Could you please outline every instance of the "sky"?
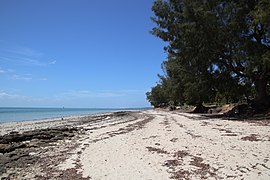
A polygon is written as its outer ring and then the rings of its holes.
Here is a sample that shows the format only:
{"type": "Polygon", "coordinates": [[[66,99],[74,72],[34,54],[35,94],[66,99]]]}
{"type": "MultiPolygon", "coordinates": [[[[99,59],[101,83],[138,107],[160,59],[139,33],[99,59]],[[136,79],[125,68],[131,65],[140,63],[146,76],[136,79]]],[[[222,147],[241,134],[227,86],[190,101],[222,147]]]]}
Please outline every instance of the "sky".
{"type": "Polygon", "coordinates": [[[150,18],[153,14],[151,7],[154,0],[38,0],[0,0],[0,107],[58,107],[119,108],[149,107],[145,94],[158,80],[157,74],[162,72],[160,67],[166,56],[163,48],[166,44],[149,32],[155,25],[150,18]]]}

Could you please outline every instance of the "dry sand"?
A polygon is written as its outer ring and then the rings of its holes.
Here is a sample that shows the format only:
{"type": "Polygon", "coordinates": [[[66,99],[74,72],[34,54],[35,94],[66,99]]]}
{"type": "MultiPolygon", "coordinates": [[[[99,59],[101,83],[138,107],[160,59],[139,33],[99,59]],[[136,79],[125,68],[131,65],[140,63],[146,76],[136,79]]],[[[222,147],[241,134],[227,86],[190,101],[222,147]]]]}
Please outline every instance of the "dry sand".
{"type": "Polygon", "coordinates": [[[269,120],[263,122],[241,121],[232,121],[206,117],[201,115],[182,113],[149,110],[147,111],[130,112],[121,114],[109,114],[98,121],[90,120],[86,123],[74,124],[83,131],[72,139],[58,141],[44,151],[38,151],[38,156],[44,161],[39,161],[22,172],[20,171],[12,177],[20,178],[21,177],[35,179],[109,179],[193,179],[270,179],[270,125],[269,120]]]}

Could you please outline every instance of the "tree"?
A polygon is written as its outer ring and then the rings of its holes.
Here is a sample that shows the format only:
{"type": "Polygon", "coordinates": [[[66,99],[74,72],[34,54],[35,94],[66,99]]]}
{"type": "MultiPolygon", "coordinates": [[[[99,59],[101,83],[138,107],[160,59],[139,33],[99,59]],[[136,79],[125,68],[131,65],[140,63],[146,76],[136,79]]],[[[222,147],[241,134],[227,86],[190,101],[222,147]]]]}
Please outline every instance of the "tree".
{"type": "Polygon", "coordinates": [[[181,93],[186,101],[191,104],[199,104],[210,101],[218,94],[226,94],[230,96],[235,92],[240,100],[242,95],[246,95],[251,92],[247,89],[254,87],[256,91],[255,106],[258,111],[264,110],[270,106],[268,91],[270,79],[270,4],[269,0],[242,0],[238,1],[218,0],[203,1],[195,0],[156,0],[151,8],[156,16],[151,19],[158,25],[152,29],[152,34],[169,43],[165,49],[168,54],[168,64],[175,64],[175,67],[167,66],[167,71],[171,73],[168,77],[175,77],[184,89],[181,93]],[[221,83],[222,78],[227,81],[221,83]],[[220,84],[226,84],[221,86],[220,84]]]}
{"type": "Polygon", "coordinates": [[[151,92],[148,92],[146,93],[147,99],[151,104],[152,105],[155,107],[163,107],[168,105],[168,98],[166,94],[164,89],[161,84],[157,84],[156,86],[151,89],[151,92]]]}
{"type": "Polygon", "coordinates": [[[179,73],[175,73],[175,71],[178,71],[178,67],[176,62],[175,64],[175,61],[165,61],[164,63],[163,61],[162,68],[164,73],[163,77],[162,75],[158,75],[164,88],[166,94],[170,103],[170,105],[174,105],[174,106],[178,105],[182,105],[185,101],[183,95],[183,83],[180,78],[180,71],[179,73]]]}

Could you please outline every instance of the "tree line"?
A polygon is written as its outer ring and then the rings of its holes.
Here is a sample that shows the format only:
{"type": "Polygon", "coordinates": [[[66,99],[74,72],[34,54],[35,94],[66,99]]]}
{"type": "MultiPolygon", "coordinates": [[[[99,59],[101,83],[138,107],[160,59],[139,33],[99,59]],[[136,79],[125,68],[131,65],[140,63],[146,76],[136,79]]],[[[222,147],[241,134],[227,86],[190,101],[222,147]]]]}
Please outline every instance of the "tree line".
{"type": "Polygon", "coordinates": [[[187,104],[200,106],[204,103],[232,103],[244,100],[248,102],[256,112],[262,112],[269,109],[270,105],[270,26],[270,0],[162,0],[156,0],[151,8],[155,15],[151,19],[157,25],[151,31],[151,33],[169,44],[164,49],[167,54],[167,59],[162,63],[163,75],[158,75],[160,80],[150,91],[146,93],[148,101],[155,107],[187,104]]]}

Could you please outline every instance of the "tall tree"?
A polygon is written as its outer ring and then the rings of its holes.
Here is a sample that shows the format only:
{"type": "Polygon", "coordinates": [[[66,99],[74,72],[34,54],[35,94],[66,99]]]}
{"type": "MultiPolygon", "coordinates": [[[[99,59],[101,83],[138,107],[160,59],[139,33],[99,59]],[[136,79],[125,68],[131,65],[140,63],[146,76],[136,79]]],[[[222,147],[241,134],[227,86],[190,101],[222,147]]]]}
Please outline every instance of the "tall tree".
{"type": "Polygon", "coordinates": [[[249,88],[255,87],[256,91],[255,105],[259,111],[269,107],[270,103],[267,90],[269,85],[270,79],[270,6],[269,0],[242,0],[238,1],[220,0],[156,0],[153,5],[152,9],[155,15],[152,19],[156,24],[156,27],[152,29],[152,34],[169,43],[165,49],[168,53],[168,62],[172,61],[177,64],[177,68],[172,68],[167,65],[169,71],[177,77],[184,89],[182,93],[186,101],[192,104],[198,104],[208,101],[218,93],[230,92],[231,88],[238,89],[239,94],[246,94],[249,88]],[[219,83],[228,84],[228,86],[220,86],[219,83]],[[220,82],[221,79],[226,79],[226,82],[220,82]]]}
{"type": "Polygon", "coordinates": [[[155,107],[163,107],[168,105],[168,97],[165,90],[161,84],[157,84],[156,86],[151,89],[151,91],[146,93],[147,99],[151,104],[152,105],[155,107]]]}

